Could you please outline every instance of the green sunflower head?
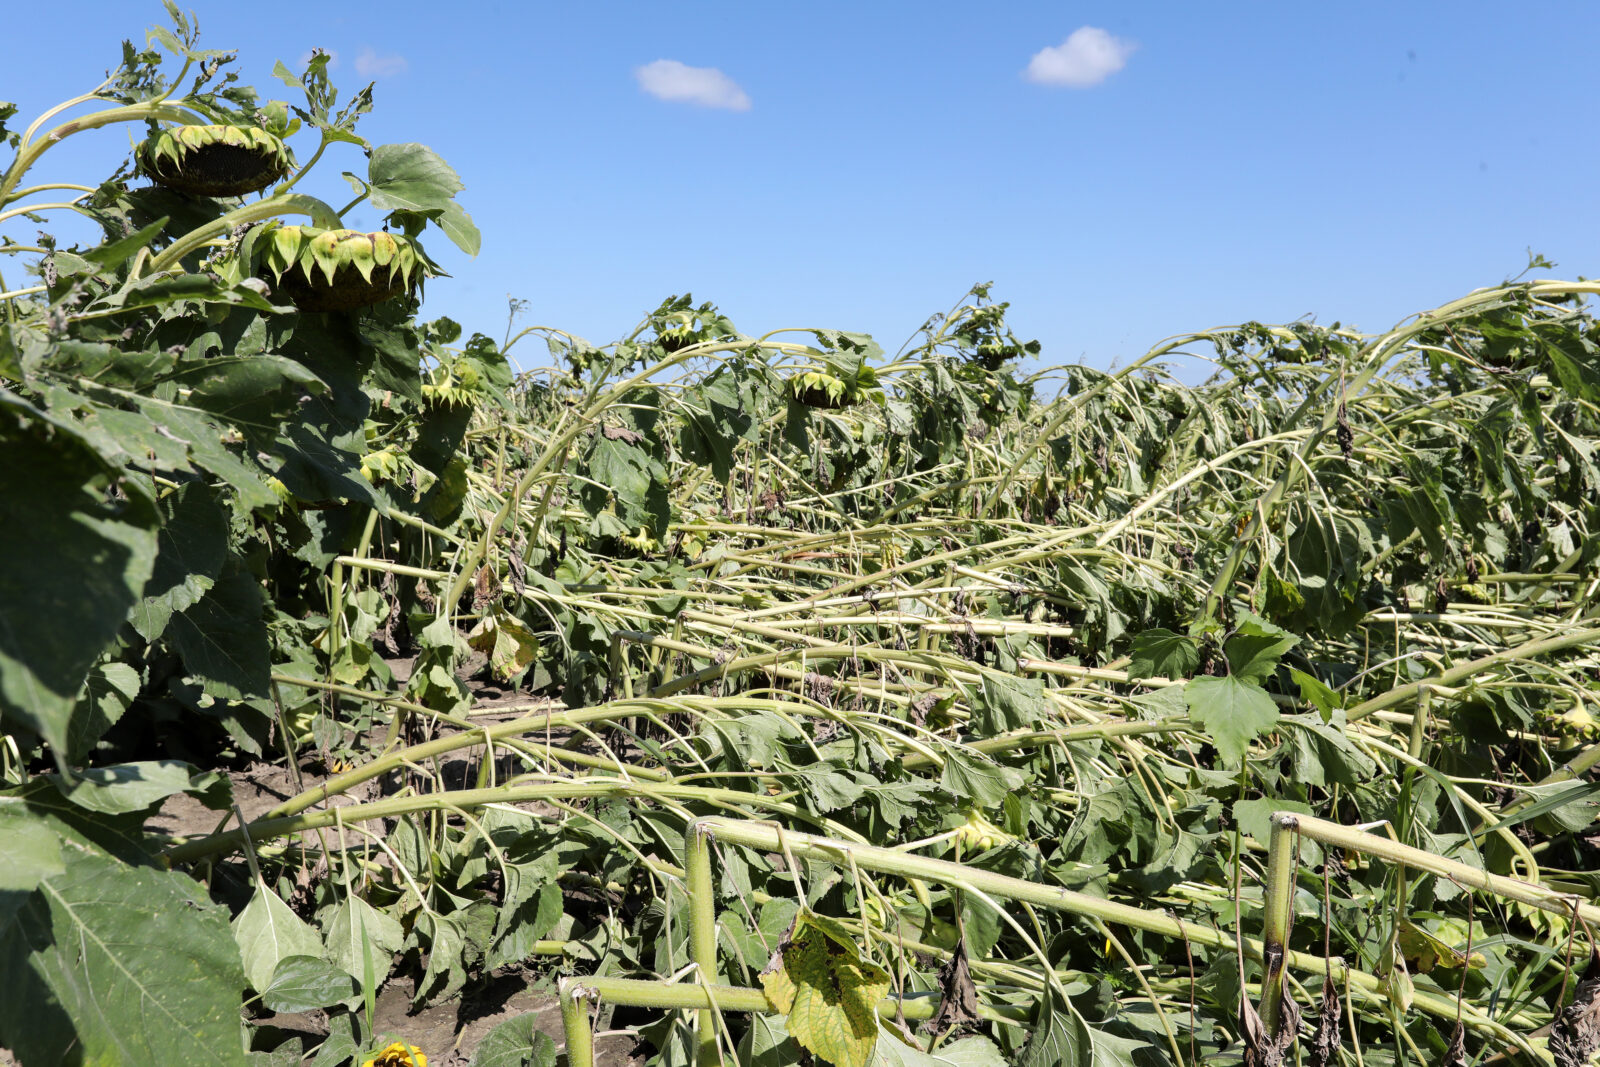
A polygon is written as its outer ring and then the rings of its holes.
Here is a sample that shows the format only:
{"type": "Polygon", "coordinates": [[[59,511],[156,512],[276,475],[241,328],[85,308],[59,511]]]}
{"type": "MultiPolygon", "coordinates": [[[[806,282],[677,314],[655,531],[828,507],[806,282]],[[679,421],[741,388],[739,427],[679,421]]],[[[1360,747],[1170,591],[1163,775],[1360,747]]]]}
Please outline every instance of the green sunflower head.
{"type": "Polygon", "coordinates": [[[290,225],[275,227],[261,239],[260,265],[301,310],[321,311],[346,310],[367,306],[412,292],[421,280],[440,273],[413,238],[386,232],[365,233],[346,229],[326,229],[310,226],[290,225]]]}
{"type": "Polygon", "coordinates": [[[188,125],[165,128],[148,138],[139,150],[140,168],[158,184],[184,192],[213,197],[229,197],[259,191],[286,175],[293,165],[289,150],[281,139],[261,128],[225,125],[188,125]]]}

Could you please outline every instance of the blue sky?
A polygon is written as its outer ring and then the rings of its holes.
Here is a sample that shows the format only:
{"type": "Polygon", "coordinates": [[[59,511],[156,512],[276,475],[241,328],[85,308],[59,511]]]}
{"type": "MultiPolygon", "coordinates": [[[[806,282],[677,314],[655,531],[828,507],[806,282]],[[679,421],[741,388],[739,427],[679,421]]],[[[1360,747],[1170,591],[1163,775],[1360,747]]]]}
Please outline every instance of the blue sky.
{"type": "MultiPolygon", "coordinates": [[[[376,109],[359,128],[372,142],[423,141],[453,163],[468,187],[460,198],[485,233],[481,256],[469,260],[437,237],[429,249],[454,276],[430,285],[425,310],[499,336],[509,294],[530,302],[526,318],[604,342],[625,333],[666,295],[687,291],[717,302],[746,333],[806,325],[870,331],[891,351],[974,282],[993,280],[1018,332],[1044,342],[1044,362],[1110,365],[1174,333],[1249,319],[1343,321],[1371,330],[1522,270],[1529,247],[1558,262],[1557,276],[1600,275],[1600,150],[1591,111],[1600,83],[1600,5],[1572,0],[1511,9],[1500,3],[805,3],[273,3],[193,3],[208,47],[238,47],[244,80],[278,96],[272,61],[297,62],[313,45],[336,52],[335,81],[349,89],[376,80],[376,109]]],[[[19,103],[23,118],[93,85],[127,38],[166,18],[158,4],[86,0],[66,6],[10,5],[0,97],[19,103]]],[[[38,177],[86,181],[109,172],[127,150],[127,134],[111,129],[78,137],[47,157],[38,177]]],[[[302,187],[342,205],[349,197],[338,171],[365,167],[353,149],[302,187]]]]}

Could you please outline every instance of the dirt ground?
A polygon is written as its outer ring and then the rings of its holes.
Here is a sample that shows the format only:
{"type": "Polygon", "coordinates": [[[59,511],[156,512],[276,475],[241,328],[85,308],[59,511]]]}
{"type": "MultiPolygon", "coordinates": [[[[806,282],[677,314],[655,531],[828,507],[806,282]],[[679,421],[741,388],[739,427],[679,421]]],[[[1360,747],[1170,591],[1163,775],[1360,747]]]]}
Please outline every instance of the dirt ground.
{"type": "MultiPolygon", "coordinates": [[[[531,1013],[536,1017],[536,1028],[547,1035],[564,1051],[564,1042],[559,1005],[555,995],[532,988],[528,977],[513,970],[491,978],[458,1001],[431,1005],[413,1014],[410,1007],[414,988],[409,978],[390,981],[377,997],[374,1019],[375,1033],[407,1041],[426,1052],[431,1067],[467,1067],[483,1038],[496,1026],[512,1018],[531,1013]]],[[[597,1067],[637,1067],[644,1059],[631,1055],[635,1040],[629,1034],[596,1034],[595,1053],[597,1067]]],[[[257,1025],[274,1026],[287,1034],[326,1035],[328,1025],[319,1012],[279,1015],[257,1020],[257,1025]]]]}
{"type": "MultiPolygon", "coordinates": [[[[461,998],[411,1011],[414,985],[410,977],[396,976],[377,995],[374,1024],[377,1035],[403,1039],[425,1051],[433,1067],[466,1067],[487,1033],[505,1020],[532,1013],[538,1028],[565,1050],[559,1004],[554,992],[536,987],[536,976],[517,968],[506,968],[470,986],[461,998]]],[[[327,769],[309,752],[294,770],[282,759],[224,771],[232,784],[234,801],[245,820],[253,820],[305,789],[313,789],[330,775],[327,769]]],[[[192,795],[180,794],[170,797],[147,823],[148,832],[179,839],[202,837],[236,824],[234,816],[206,808],[192,795]]],[[[468,682],[473,692],[472,720],[486,724],[528,713],[543,704],[557,711],[560,706],[489,684],[480,676],[468,682]]],[[[628,1032],[600,1032],[594,1037],[597,1067],[635,1067],[644,1060],[632,1053],[637,1040],[628,1032]]],[[[275,1015],[252,1020],[253,1026],[278,1028],[287,1038],[299,1035],[319,1038],[329,1033],[326,1017],[320,1012],[275,1015]]],[[[343,806],[378,799],[390,786],[376,778],[328,801],[330,805],[343,806]]],[[[412,670],[410,660],[390,660],[398,688],[412,670]]],[[[0,1067],[36,1067],[19,1063],[9,1051],[0,1047],[0,1067]]],[[[468,772],[467,761],[455,761],[461,765],[443,767],[447,778],[468,772]]],[[[566,739],[566,731],[551,732],[557,744],[566,739]]],[[[381,748],[382,736],[370,739],[381,748]]]]}

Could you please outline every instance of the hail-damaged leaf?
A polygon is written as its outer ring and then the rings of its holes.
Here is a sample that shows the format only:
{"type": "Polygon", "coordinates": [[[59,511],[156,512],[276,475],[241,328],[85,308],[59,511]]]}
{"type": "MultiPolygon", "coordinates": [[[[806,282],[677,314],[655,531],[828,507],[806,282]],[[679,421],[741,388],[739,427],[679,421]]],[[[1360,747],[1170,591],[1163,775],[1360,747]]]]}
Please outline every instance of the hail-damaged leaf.
{"type": "Polygon", "coordinates": [[[538,639],[519,618],[501,609],[497,609],[492,613],[484,617],[466,638],[473,649],[488,655],[491,671],[499,681],[507,683],[524,670],[537,658],[540,650],[538,639]]]}
{"type": "Polygon", "coordinates": [[[889,992],[889,975],[883,968],[863,958],[854,940],[838,924],[808,911],[798,912],[793,926],[760,978],[768,999],[776,1011],[786,1015],[789,1034],[804,1048],[840,1067],[865,1067],[871,1059],[878,1032],[876,1005],[889,992]]]}
{"type": "Polygon", "coordinates": [[[1308,1058],[1309,1067],[1330,1067],[1337,1062],[1339,1049],[1342,1043],[1342,1003],[1330,972],[1325,978],[1316,1030],[1312,1038],[1308,1058]]]}
{"type": "Polygon", "coordinates": [[[1560,1011],[1551,1030],[1548,1047],[1558,1067],[1586,1067],[1600,1049],[1600,946],[1591,945],[1590,957],[1571,1002],[1560,1011]]]}
{"type": "Polygon", "coordinates": [[[926,1033],[941,1034],[951,1030],[962,1030],[980,1023],[981,1019],[978,1013],[979,1004],[966,949],[966,938],[959,939],[954,950],[939,972],[940,1000],[939,1011],[921,1027],[926,1033]]]}
{"type": "Polygon", "coordinates": [[[1433,933],[1403,917],[1399,920],[1398,945],[1409,966],[1418,974],[1425,974],[1437,967],[1458,969],[1464,966],[1475,969],[1486,967],[1486,956],[1478,952],[1466,953],[1454,947],[1433,933]]]}

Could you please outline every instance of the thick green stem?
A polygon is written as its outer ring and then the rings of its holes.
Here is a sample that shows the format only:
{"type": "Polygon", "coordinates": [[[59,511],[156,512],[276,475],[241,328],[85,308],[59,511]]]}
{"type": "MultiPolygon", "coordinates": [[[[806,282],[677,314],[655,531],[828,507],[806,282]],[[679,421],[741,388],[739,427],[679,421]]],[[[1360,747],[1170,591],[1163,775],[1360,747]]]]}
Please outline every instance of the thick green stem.
{"type": "Polygon", "coordinates": [[[1280,1026],[1288,938],[1293,916],[1294,876],[1298,859],[1294,823],[1276,816],[1272,818],[1268,840],[1269,857],[1264,899],[1262,936],[1264,968],[1260,1006],[1260,1015],[1269,1035],[1275,1036],[1280,1026]]]}
{"type": "MultiPolygon", "coordinates": [[[[714,1004],[718,1010],[753,1013],[770,1013],[774,1010],[761,989],[723,985],[706,986],[699,983],[676,983],[607,977],[585,976],[563,980],[576,986],[575,994],[613,1004],[669,1010],[710,1009],[714,1004]]],[[[885,997],[876,1007],[878,1015],[892,1018],[898,1013],[913,1021],[931,1018],[937,1010],[940,1001],[934,993],[885,997]]],[[[987,1020],[1023,1023],[1031,1018],[1031,1010],[1013,1006],[994,1008],[980,1004],[978,1014],[987,1020]]]]}
{"type": "MultiPolygon", "coordinates": [[[[711,872],[709,835],[701,832],[697,826],[691,826],[684,839],[686,882],[689,904],[691,958],[698,968],[701,983],[712,984],[717,978],[716,912],[711,872]]],[[[717,1015],[713,1008],[708,1007],[699,1012],[696,1038],[697,1062],[701,1067],[713,1067],[720,1059],[717,1047],[717,1015]]]]}
{"type": "Polygon", "coordinates": [[[571,977],[563,977],[558,984],[559,996],[566,1046],[568,1067],[594,1067],[593,1038],[588,1003],[592,992],[587,984],[594,980],[571,977]]]}
{"type": "MultiPolygon", "coordinates": [[[[1071,891],[899,851],[789,831],[772,824],[710,817],[696,820],[688,832],[701,832],[732,843],[766,851],[815,858],[903,877],[979,890],[992,896],[1019,901],[1119,924],[1232,953],[1235,939],[1212,926],[1200,926],[1159,911],[1143,909],[1071,891]]],[[[1349,966],[1343,959],[1330,959],[1290,949],[1284,952],[1285,966],[1317,974],[1331,974],[1354,990],[1380,997],[1385,994],[1381,978],[1349,966]]],[[[1466,1024],[1510,1037],[1503,1024],[1450,998],[1418,991],[1413,1002],[1420,1009],[1452,1021],[1459,1016],[1466,1024]]],[[[1244,939],[1245,953],[1258,960],[1265,958],[1262,942],[1244,939]]]]}
{"type": "Polygon", "coordinates": [[[149,102],[107,109],[61,124],[40,138],[25,145],[0,180],[0,206],[10,202],[21,179],[46,151],[70,135],[116,123],[153,120],[165,120],[185,124],[204,124],[205,120],[184,108],[158,103],[149,102]]]}
{"type": "Polygon", "coordinates": [[[1327,846],[1366,853],[1399,865],[1429,872],[1467,886],[1483,890],[1570,918],[1575,914],[1591,924],[1600,924],[1600,907],[1536,884],[1493,874],[1394,841],[1313,817],[1289,812],[1277,812],[1272,817],[1275,826],[1280,822],[1287,822],[1301,834],[1327,846]]]}
{"type": "Polygon", "coordinates": [[[318,199],[300,194],[284,193],[244,205],[191,231],[178,239],[151,262],[149,271],[156,273],[177,268],[183,258],[217,237],[245,223],[275,218],[285,215],[307,215],[316,225],[327,228],[337,228],[342,224],[339,216],[329,205],[318,199]]]}
{"type": "Polygon", "coordinates": [[[1570,632],[1558,636],[1538,639],[1476,659],[1420,680],[1407,682],[1351,708],[1346,713],[1349,721],[1355,721],[1377,712],[1408,703],[1429,687],[1454,687],[1497,665],[1520,660],[1529,660],[1548,653],[1600,641],[1600,626],[1570,632]]]}

